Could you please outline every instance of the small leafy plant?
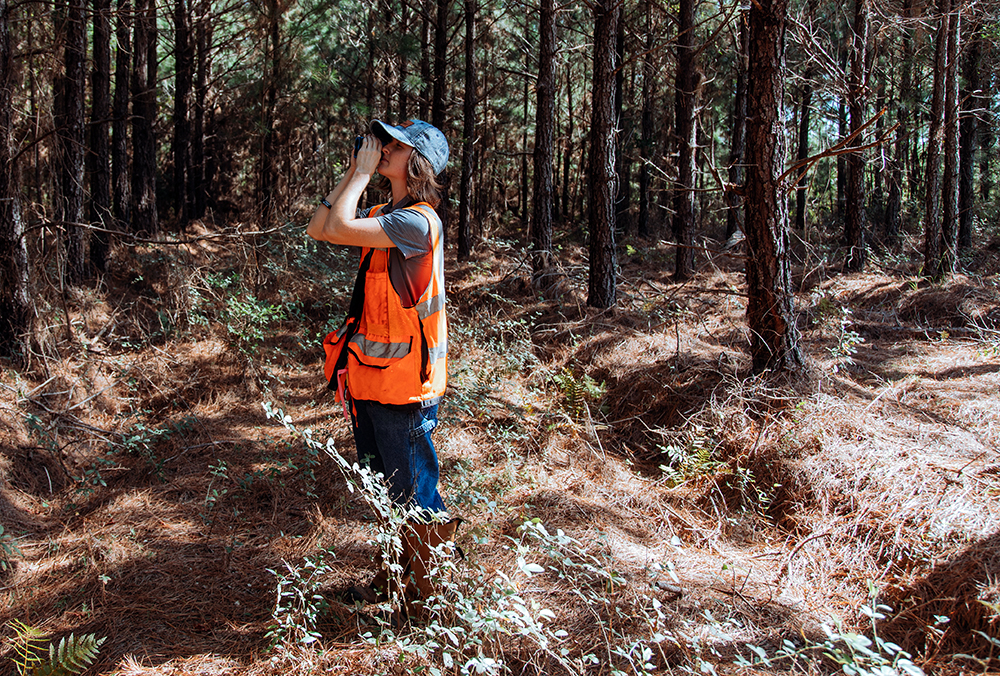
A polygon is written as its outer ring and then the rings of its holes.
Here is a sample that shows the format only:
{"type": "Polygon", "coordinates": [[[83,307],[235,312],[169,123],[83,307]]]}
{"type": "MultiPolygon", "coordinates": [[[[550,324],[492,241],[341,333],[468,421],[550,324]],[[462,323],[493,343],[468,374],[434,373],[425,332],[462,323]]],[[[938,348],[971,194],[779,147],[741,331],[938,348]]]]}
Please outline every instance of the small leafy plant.
{"type": "Polygon", "coordinates": [[[271,623],[266,636],[270,640],[269,648],[273,649],[285,643],[311,644],[322,637],[316,628],[321,615],[328,607],[328,603],[320,592],[324,576],[332,572],[331,566],[326,562],[327,550],[320,550],[316,556],[307,558],[301,566],[293,566],[283,561],[285,570],[280,572],[268,569],[277,579],[277,597],[271,623]]]}
{"type": "Polygon", "coordinates": [[[0,570],[7,571],[10,567],[10,560],[21,553],[20,550],[10,534],[6,533],[2,524],[0,524],[0,570]]]}
{"type": "Polygon", "coordinates": [[[833,364],[833,371],[837,372],[840,368],[854,364],[854,356],[858,350],[858,346],[865,341],[852,327],[852,321],[850,308],[839,308],[837,322],[837,343],[828,349],[830,353],[837,361],[833,364]]]}
{"type": "Polygon", "coordinates": [[[800,646],[786,639],[772,657],[763,647],[752,645],[747,646],[755,655],[750,659],[740,655],[735,664],[745,667],[758,668],[762,667],[773,668],[784,662],[789,662],[793,665],[815,663],[817,653],[839,665],[842,672],[848,676],[924,676],[924,671],[912,661],[912,655],[897,645],[878,636],[877,621],[885,618],[885,612],[892,611],[889,607],[872,601],[871,605],[861,605],[861,612],[871,619],[871,638],[862,633],[857,633],[844,629],[842,622],[837,617],[822,626],[827,638],[818,643],[807,641],[800,646]]]}
{"type": "Polygon", "coordinates": [[[250,294],[229,296],[222,319],[226,325],[230,348],[238,355],[250,359],[256,358],[260,348],[267,336],[266,329],[273,323],[281,321],[285,318],[284,309],[277,305],[270,305],[250,294]]]}

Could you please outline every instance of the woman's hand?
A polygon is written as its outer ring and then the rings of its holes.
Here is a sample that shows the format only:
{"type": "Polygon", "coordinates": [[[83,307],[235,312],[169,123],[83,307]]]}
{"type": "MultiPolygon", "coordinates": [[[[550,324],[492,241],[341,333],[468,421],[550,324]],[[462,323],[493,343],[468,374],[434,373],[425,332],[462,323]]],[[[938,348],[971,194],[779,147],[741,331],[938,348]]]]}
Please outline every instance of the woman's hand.
{"type": "Polygon", "coordinates": [[[363,143],[356,156],[352,158],[352,164],[356,171],[368,176],[374,174],[382,157],[382,145],[374,135],[369,134],[365,136],[363,143]]]}

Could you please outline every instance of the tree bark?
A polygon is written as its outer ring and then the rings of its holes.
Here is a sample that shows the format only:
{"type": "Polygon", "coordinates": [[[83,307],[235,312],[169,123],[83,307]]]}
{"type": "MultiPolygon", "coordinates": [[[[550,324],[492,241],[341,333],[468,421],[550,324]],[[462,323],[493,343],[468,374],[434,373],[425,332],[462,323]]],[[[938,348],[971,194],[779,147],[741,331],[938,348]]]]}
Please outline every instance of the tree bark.
{"type": "Polygon", "coordinates": [[[746,231],[748,300],[747,313],[753,371],[798,369],[802,363],[793,311],[789,263],[787,255],[788,217],[785,185],[779,182],[785,163],[785,132],[780,113],[784,95],[784,49],[788,0],[759,0],[751,4],[749,12],[749,49],[748,70],[753,76],[748,78],[747,129],[746,231]]]}
{"type": "Polygon", "coordinates": [[[956,2],[948,16],[947,55],[947,65],[945,82],[944,157],[944,168],[942,180],[942,210],[940,256],[936,272],[938,278],[955,273],[957,266],[957,246],[959,219],[959,104],[958,64],[960,51],[959,41],[960,30],[960,14],[956,2]]]}
{"type": "MultiPolygon", "coordinates": [[[[529,226],[528,219],[529,184],[528,165],[528,132],[529,98],[530,89],[528,72],[530,65],[529,55],[525,52],[524,59],[523,98],[522,97],[523,108],[521,138],[520,173],[520,187],[518,199],[519,220],[526,230],[529,226]]],[[[530,42],[530,30],[526,15],[525,20],[525,39],[530,42]]]]}
{"type": "Polygon", "coordinates": [[[63,71],[56,84],[55,124],[58,165],[57,217],[65,234],[65,273],[68,283],[78,283],[86,277],[89,231],[81,226],[84,221],[84,191],[86,135],[84,110],[86,46],[85,0],[70,0],[65,6],[57,8],[54,14],[56,35],[63,40],[63,71]]]}
{"type": "Polygon", "coordinates": [[[944,115],[947,61],[947,35],[951,10],[951,0],[938,0],[939,28],[936,38],[934,74],[929,128],[925,162],[924,257],[924,269],[926,274],[932,275],[936,274],[940,257],[941,149],[944,143],[944,115]]]}
{"type": "Polygon", "coordinates": [[[17,362],[23,362],[28,353],[27,347],[32,315],[30,300],[28,259],[24,225],[21,212],[18,174],[15,159],[14,132],[14,97],[15,91],[14,66],[10,29],[12,8],[8,0],[0,0],[0,356],[11,358],[17,362]]]}
{"type": "Polygon", "coordinates": [[[449,0],[437,0],[436,12],[434,52],[434,64],[432,114],[432,124],[440,130],[444,130],[446,122],[447,92],[447,55],[449,0]]]}
{"type": "MultiPolygon", "coordinates": [[[[447,116],[447,56],[448,34],[448,19],[450,8],[450,0],[437,0],[437,12],[435,24],[434,53],[433,74],[434,72],[433,97],[431,110],[432,124],[440,130],[446,132],[447,116]]],[[[449,206],[450,174],[446,169],[438,178],[443,187],[441,201],[437,208],[437,212],[442,222],[442,226],[445,239],[447,239],[449,220],[449,206]]]]}
{"type": "Polygon", "coordinates": [[[680,281],[688,279],[693,272],[694,263],[693,246],[695,223],[695,184],[697,135],[696,114],[697,98],[701,85],[701,74],[696,65],[694,32],[695,20],[695,0],[680,0],[678,14],[678,31],[677,44],[678,62],[675,83],[676,134],[678,142],[678,180],[674,198],[674,229],[677,239],[674,279],[680,281]]]}
{"type": "MultiPolygon", "coordinates": [[[[632,197],[633,147],[635,135],[633,117],[633,104],[635,92],[635,68],[630,65],[627,69],[622,59],[622,66],[619,70],[627,73],[624,84],[623,96],[629,101],[629,105],[623,108],[619,116],[618,181],[616,203],[616,226],[619,231],[629,235],[633,234],[632,197]]],[[[623,12],[619,25],[623,24],[625,20],[623,12]]]]}
{"type": "MultiPolygon", "coordinates": [[[[796,159],[801,163],[809,157],[809,132],[812,95],[813,91],[811,81],[812,73],[807,72],[805,76],[806,82],[803,86],[803,90],[800,105],[797,152],[796,159]]],[[[805,232],[806,222],[806,213],[808,177],[804,170],[796,185],[796,205],[795,228],[801,232],[805,232]]]]}
{"type": "MultiPolygon", "coordinates": [[[[902,206],[903,178],[907,157],[908,139],[912,132],[911,126],[912,120],[910,112],[913,104],[912,79],[912,33],[910,28],[904,24],[902,31],[903,55],[899,90],[895,107],[897,128],[895,133],[893,159],[889,179],[889,193],[887,203],[885,223],[885,236],[887,244],[894,246],[898,244],[902,222],[902,206]]],[[[912,11],[912,0],[903,0],[903,16],[909,20],[912,11]]],[[[912,198],[912,185],[910,185],[912,198]]]]}
{"type": "MultiPolygon", "coordinates": [[[[408,64],[405,52],[401,49],[398,56],[399,64],[399,79],[398,102],[397,104],[400,121],[409,119],[408,106],[407,81],[408,71],[408,64]]],[[[409,12],[409,7],[406,1],[402,1],[400,11],[400,26],[409,26],[410,17],[409,12]]]]}
{"type": "Polygon", "coordinates": [[[588,305],[600,308],[613,307],[616,303],[616,258],[614,233],[615,147],[614,113],[615,109],[614,92],[616,63],[615,44],[621,5],[617,0],[600,0],[592,4],[595,18],[590,151],[589,194],[590,258],[588,292],[588,305]]]}
{"type": "Polygon", "coordinates": [[[963,67],[965,89],[959,98],[963,103],[963,110],[960,123],[960,189],[958,246],[960,250],[971,248],[975,201],[974,180],[976,145],[978,137],[978,109],[986,107],[987,103],[982,97],[982,87],[980,77],[982,33],[978,28],[967,46],[963,67]]]}
{"type": "MultiPolygon", "coordinates": [[[[747,114],[747,79],[748,37],[747,14],[743,11],[740,21],[736,81],[732,112],[731,135],[728,175],[729,183],[734,186],[743,186],[745,173],[744,166],[747,114]]],[[[738,190],[727,190],[725,194],[727,209],[727,220],[726,237],[728,241],[737,231],[744,231],[744,219],[743,198],[738,190]]]]}
{"type": "MultiPolygon", "coordinates": [[[[847,156],[840,153],[837,157],[836,210],[837,218],[841,221],[846,222],[847,180],[847,156]]],[[[843,94],[838,97],[838,111],[837,116],[838,138],[844,139],[848,134],[848,124],[847,97],[843,94]]],[[[848,50],[845,45],[841,45],[840,54],[840,61],[842,70],[847,71],[848,61],[848,50]]]]}
{"type": "Polygon", "coordinates": [[[979,143],[981,149],[979,167],[980,182],[979,187],[979,197],[982,203],[987,203],[992,199],[993,179],[991,169],[992,152],[995,142],[994,124],[996,119],[992,110],[992,103],[993,97],[991,84],[993,78],[988,78],[983,84],[982,100],[984,109],[980,113],[983,117],[983,122],[980,126],[980,139],[979,143]]]}
{"type": "Polygon", "coordinates": [[[431,35],[431,23],[427,10],[421,12],[421,44],[420,61],[419,65],[422,87],[418,110],[420,119],[427,120],[430,108],[432,82],[431,73],[431,52],[432,48],[431,35]]]}
{"type": "Polygon", "coordinates": [[[154,125],[157,113],[156,93],[157,79],[156,20],[156,0],[137,0],[135,7],[133,53],[132,86],[133,113],[132,118],[133,164],[131,189],[133,200],[132,225],[136,231],[152,234],[159,231],[156,197],[156,143],[154,125]]]}
{"type": "Polygon", "coordinates": [[[263,135],[261,139],[261,151],[258,161],[258,191],[257,200],[260,210],[262,224],[266,227],[270,227],[275,207],[275,199],[277,172],[276,113],[279,83],[282,73],[281,42],[281,25],[282,9],[277,0],[269,0],[266,4],[267,34],[264,41],[267,46],[267,58],[263,97],[261,104],[261,128],[263,135]]]}
{"type": "Polygon", "coordinates": [[[644,0],[643,7],[645,26],[645,43],[642,58],[642,79],[641,94],[642,104],[640,130],[639,210],[637,232],[639,236],[645,238],[649,237],[651,179],[649,165],[653,160],[653,103],[655,80],[655,73],[653,65],[653,55],[654,35],[652,31],[651,4],[650,0],[644,0]]]}
{"type": "MultiPolygon", "coordinates": [[[[99,228],[108,230],[113,224],[111,214],[112,199],[111,195],[109,122],[111,114],[110,85],[111,60],[110,33],[110,0],[93,0],[93,65],[91,73],[91,92],[90,146],[87,158],[91,200],[90,205],[89,220],[99,228]]],[[[98,229],[91,238],[90,261],[98,271],[105,272],[109,248],[109,234],[98,229]]]]}
{"type": "Polygon", "coordinates": [[[570,193],[570,164],[574,146],[573,142],[575,113],[573,105],[571,71],[571,66],[567,61],[566,68],[567,114],[567,128],[563,159],[562,206],[562,213],[563,221],[568,223],[575,214],[570,193]]]}
{"type": "Polygon", "coordinates": [[[189,0],[175,0],[174,11],[175,42],[174,47],[175,71],[175,83],[173,117],[173,176],[172,189],[175,211],[181,230],[185,227],[187,221],[191,219],[193,210],[193,200],[188,190],[189,183],[188,178],[191,162],[191,123],[189,117],[190,104],[193,85],[193,54],[191,34],[191,11],[189,7],[189,0]]]}
{"type": "Polygon", "coordinates": [[[554,191],[553,178],[555,86],[554,63],[556,44],[555,15],[554,0],[540,0],[539,37],[540,48],[536,86],[535,138],[533,156],[534,174],[532,223],[531,228],[533,277],[537,284],[552,265],[553,196],[554,191]]]}
{"type": "Polygon", "coordinates": [[[197,60],[195,92],[193,110],[193,128],[191,168],[188,192],[192,200],[192,219],[202,219],[206,213],[208,193],[206,165],[206,146],[205,141],[207,116],[206,111],[211,65],[210,56],[211,30],[208,16],[211,5],[210,0],[198,0],[198,14],[195,27],[196,56],[197,60]]]}
{"type": "Polygon", "coordinates": [[[620,132],[616,146],[615,166],[617,178],[615,196],[615,223],[619,232],[628,232],[629,201],[630,197],[626,147],[630,136],[627,126],[627,113],[624,104],[624,93],[626,74],[624,54],[625,48],[625,19],[623,14],[619,19],[616,34],[616,62],[620,65],[615,74],[615,113],[616,127],[620,132]]]}
{"type": "MultiPolygon", "coordinates": [[[[847,169],[844,240],[848,250],[845,265],[846,270],[857,272],[864,268],[867,258],[867,234],[866,201],[864,181],[865,159],[859,150],[847,156],[847,169]]],[[[859,133],[865,122],[866,101],[868,93],[866,64],[867,60],[869,15],[869,0],[855,0],[854,30],[849,89],[850,132],[857,135],[852,145],[857,146],[864,145],[864,135],[859,133]]]]}
{"type": "Polygon", "coordinates": [[[472,179],[474,168],[474,145],[476,133],[475,117],[477,101],[476,83],[475,32],[476,0],[465,0],[465,86],[463,112],[463,141],[458,232],[458,256],[460,260],[467,260],[472,251],[470,231],[472,188],[472,179]]]}
{"type": "Polygon", "coordinates": [[[131,50],[132,11],[131,0],[117,0],[116,16],[115,88],[112,115],[112,146],[111,150],[112,172],[113,213],[115,229],[121,231],[131,231],[132,204],[129,165],[129,141],[128,137],[131,70],[132,55],[131,50]]]}
{"type": "Polygon", "coordinates": [[[555,119],[555,66],[556,42],[555,4],[553,0],[541,0],[538,24],[539,57],[538,62],[538,78],[535,83],[535,128],[534,179],[531,221],[531,263],[534,279],[537,284],[552,265],[552,196],[554,191],[552,177],[553,143],[555,119]]]}

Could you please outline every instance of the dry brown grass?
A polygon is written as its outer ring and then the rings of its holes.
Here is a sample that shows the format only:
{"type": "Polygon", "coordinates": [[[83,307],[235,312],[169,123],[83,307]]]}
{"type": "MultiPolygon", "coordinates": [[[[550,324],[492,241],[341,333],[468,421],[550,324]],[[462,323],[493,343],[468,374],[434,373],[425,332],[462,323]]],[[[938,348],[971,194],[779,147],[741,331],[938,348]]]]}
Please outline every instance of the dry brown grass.
{"type": "MultiPolygon", "coordinates": [[[[437,435],[447,497],[468,517],[460,542],[483,569],[513,571],[515,555],[503,546],[527,517],[568,532],[629,582],[618,601],[640,607],[643,593],[658,598],[679,641],[661,643],[660,669],[692,661],[699,645],[722,672],[745,641],[771,646],[784,637],[819,636],[819,624],[834,615],[863,628],[859,607],[869,601],[869,584],[894,611],[883,628],[930,669],[947,671],[956,652],[992,655],[977,630],[997,637],[1000,567],[1000,363],[975,327],[995,327],[1000,308],[995,276],[960,277],[938,287],[883,272],[815,281],[799,300],[809,371],[779,382],[747,376],[742,279],[731,259],[720,259],[682,287],[664,273],[670,249],[658,244],[626,260],[622,302],[616,311],[588,310],[579,260],[537,295],[521,258],[502,250],[450,267],[453,388],[437,435]],[[829,352],[840,336],[835,308],[849,306],[859,342],[851,364],[829,352]],[[604,397],[575,406],[560,373],[604,385],[604,397]],[[952,618],[942,631],[933,631],[935,614],[952,618]],[[665,572],[673,564],[679,584],[665,572]]],[[[267,570],[297,563],[324,546],[337,554],[329,591],[365,576],[372,567],[371,512],[330,467],[265,418],[259,402],[268,399],[351,455],[350,431],[323,389],[316,334],[327,319],[329,292],[313,275],[261,276],[261,295],[275,303],[279,288],[303,301],[304,325],[290,320],[269,328],[271,390],[258,391],[220,325],[192,325],[189,285],[203,285],[208,271],[247,270],[247,257],[208,242],[147,264],[140,281],[137,264],[122,261],[105,289],[74,291],[69,298],[74,339],[68,339],[53,302],[44,315],[38,355],[27,372],[4,371],[0,393],[0,521],[19,549],[0,579],[0,624],[17,618],[59,636],[72,632],[106,636],[97,671],[110,675],[410,673],[392,643],[375,648],[358,640],[359,616],[335,603],[323,625],[321,646],[268,653],[266,634],[275,602],[275,579],[267,570]],[[162,336],[160,313],[167,313],[179,331],[162,336]],[[148,450],[121,451],[136,436],[149,442],[148,450]],[[96,468],[104,485],[79,481],[96,468]]],[[[522,581],[524,593],[553,610],[576,655],[602,644],[601,616],[553,574],[522,581]]],[[[523,642],[508,641],[503,655],[518,673],[554,673],[556,666],[523,642]]]]}

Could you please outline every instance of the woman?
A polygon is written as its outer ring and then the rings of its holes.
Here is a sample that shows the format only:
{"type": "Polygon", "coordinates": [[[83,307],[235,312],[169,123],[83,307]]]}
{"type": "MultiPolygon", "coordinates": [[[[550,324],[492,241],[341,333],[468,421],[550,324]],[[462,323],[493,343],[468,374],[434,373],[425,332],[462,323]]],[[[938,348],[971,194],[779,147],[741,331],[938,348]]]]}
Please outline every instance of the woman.
{"type": "MultiPolygon", "coordinates": [[[[362,247],[363,306],[346,342],[346,364],[332,376],[338,380],[340,396],[348,402],[359,461],[385,476],[392,500],[401,505],[415,505],[422,513],[421,523],[411,524],[404,535],[404,564],[409,564],[412,585],[425,595],[432,591],[424,569],[428,549],[452,538],[458,521],[444,522],[445,506],[438,491],[439,465],[430,434],[437,424],[437,408],[446,386],[447,321],[445,314],[442,225],[434,210],[441,198],[436,177],[447,165],[448,147],[444,134],[430,124],[415,119],[393,127],[376,119],[337,187],[322,201],[307,228],[307,234],[320,241],[362,247]],[[358,210],[358,202],[375,170],[381,174],[391,194],[391,202],[366,210],[358,210]]],[[[352,587],[347,594],[353,600],[373,602],[386,596],[388,576],[384,569],[366,586],[352,587]]]]}

